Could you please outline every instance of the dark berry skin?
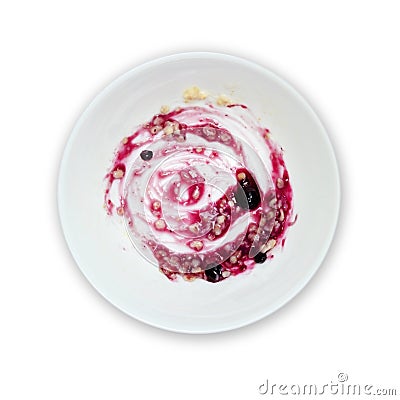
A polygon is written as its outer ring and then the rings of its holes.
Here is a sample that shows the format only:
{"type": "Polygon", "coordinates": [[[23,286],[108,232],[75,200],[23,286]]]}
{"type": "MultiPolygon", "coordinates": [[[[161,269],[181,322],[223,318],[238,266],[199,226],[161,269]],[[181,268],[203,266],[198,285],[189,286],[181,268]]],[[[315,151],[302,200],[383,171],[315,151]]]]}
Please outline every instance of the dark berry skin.
{"type": "Polygon", "coordinates": [[[259,253],[254,256],[254,261],[257,263],[264,263],[266,261],[267,257],[266,253],[259,252],[259,253]]]}
{"type": "Polygon", "coordinates": [[[140,154],[141,159],[145,161],[149,161],[153,156],[153,152],[149,150],[143,150],[140,154]]]}
{"type": "Polygon", "coordinates": [[[214,283],[219,281],[222,277],[222,266],[218,264],[218,265],[211,266],[213,265],[209,265],[205,271],[205,273],[207,280],[214,283]]]}
{"type": "Polygon", "coordinates": [[[237,173],[240,174],[241,172],[245,174],[245,178],[238,181],[239,185],[238,185],[234,195],[237,205],[242,208],[246,210],[253,210],[257,208],[260,204],[261,198],[258,186],[253,178],[247,170],[238,170],[237,173]]]}
{"type": "Polygon", "coordinates": [[[242,187],[238,186],[237,190],[236,190],[234,195],[236,202],[237,205],[243,209],[248,210],[252,210],[256,209],[259,205],[261,200],[260,195],[258,189],[250,188],[243,189],[242,187]]]}

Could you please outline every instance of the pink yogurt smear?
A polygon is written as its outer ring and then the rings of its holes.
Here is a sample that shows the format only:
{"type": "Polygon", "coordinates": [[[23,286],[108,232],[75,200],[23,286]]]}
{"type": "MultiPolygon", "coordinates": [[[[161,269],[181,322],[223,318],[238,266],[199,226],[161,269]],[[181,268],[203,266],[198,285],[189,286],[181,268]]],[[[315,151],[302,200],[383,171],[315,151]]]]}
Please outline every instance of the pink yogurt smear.
{"type": "Polygon", "coordinates": [[[261,127],[245,105],[235,104],[224,107],[206,106],[190,106],[176,109],[166,114],[158,114],[121,142],[115,153],[112,165],[106,176],[104,203],[107,215],[124,218],[129,235],[136,248],[150,261],[157,264],[161,272],[170,280],[174,280],[179,276],[189,281],[199,278],[215,283],[249,270],[273,257],[272,250],[278,246],[283,247],[287,230],[294,222],[293,213],[293,193],[283,155],[283,151],[272,139],[268,129],[261,127]],[[250,137],[258,143],[252,147],[252,153],[242,139],[250,137]],[[256,151],[263,146],[263,154],[256,151]],[[257,175],[255,170],[264,172],[257,175]]]}

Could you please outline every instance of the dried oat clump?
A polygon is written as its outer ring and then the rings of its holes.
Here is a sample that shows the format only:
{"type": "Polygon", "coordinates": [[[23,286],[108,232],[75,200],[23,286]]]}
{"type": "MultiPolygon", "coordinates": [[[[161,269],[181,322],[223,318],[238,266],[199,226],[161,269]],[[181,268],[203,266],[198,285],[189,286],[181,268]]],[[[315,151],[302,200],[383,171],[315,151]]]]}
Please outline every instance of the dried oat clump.
{"type": "Polygon", "coordinates": [[[203,100],[207,98],[207,94],[198,87],[197,86],[193,86],[193,87],[188,88],[183,92],[183,96],[185,103],[187,103],[191,101],[199,100],[203,100]]]}
{"type": "Polygon", "coordinates": [[[222,106],[226,106],[230,104],[232,104],[232,100],[227,96],[223,94],[222,94],[218,96],[216,101],[217,105],[222,106]]]}

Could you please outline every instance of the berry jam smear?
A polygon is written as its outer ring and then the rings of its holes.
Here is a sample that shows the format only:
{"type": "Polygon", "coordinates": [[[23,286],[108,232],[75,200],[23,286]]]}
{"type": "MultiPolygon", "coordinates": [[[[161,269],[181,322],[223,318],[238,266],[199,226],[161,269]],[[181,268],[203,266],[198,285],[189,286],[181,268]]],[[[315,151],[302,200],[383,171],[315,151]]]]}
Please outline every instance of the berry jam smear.
{"type": "Polygon", "coordinates": [[[260,126],[245,104],[231,104],[223,108],[207,104],[203,106],[191,106],[181,107],[164,114],[157,114],[129,136],[124,138],[116,150],[112,165],[106,176],[106,187],[104,197],[104,206],[108,215],[123,219],[130,238],[138,251],[151,262],[157,265],[162,273],[171,280],[176,280],[179,276],[188,281],[200,279],[215,283],[247,271],[273,257],[273,250],[284,245],[287,229],[294,223],[293,212],[293,194],[288,172],[283,159],[283,150],[272,140],[269,130],[260,126]]]}

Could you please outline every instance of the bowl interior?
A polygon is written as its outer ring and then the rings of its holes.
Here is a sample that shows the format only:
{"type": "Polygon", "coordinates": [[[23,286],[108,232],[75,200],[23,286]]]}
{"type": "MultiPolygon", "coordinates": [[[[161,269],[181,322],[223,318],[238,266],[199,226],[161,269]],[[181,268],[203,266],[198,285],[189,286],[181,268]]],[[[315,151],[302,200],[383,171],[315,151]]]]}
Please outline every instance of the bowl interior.
{"type": "Polygon", "coordinates": [[[113,82],[97,96],[77,122],[66,148],[60,170],[58,199],[60,216],[65,236],[71,251],[82,272],[97,290],[114,305],[130,315],[147,323],[170,330],[185,332],[213,332],[231,329],[251,323],[269,314],[284,304],[302,289],[320,265],[333,237],[339,210],[339,179],[334,153],[324,128],[311,108],[291,86],[271,72],[245,60],[225,55],[209,53],[188,53],[168,57],[145,64],[130,71],[113,82]],[[130,241],[123,224],[109,218],[103,210],[104,176],[111,163],[113,151],[120,140],[131,133],[134,128],[155,115],[163,104],[174,106],[182,103],[182,92],[194,84],[212,94],[228,94],[237,102],[246,104],[271,132],[274,138],[284,149],[284,155],[294,192],[294,212],[299,215],[296,224],[289,229],[284,249],[277,252],[273,260],[257,267],[251,271],[214,285],[200,280],[192,282],[170,282],[154,267],[137,254],[130,241]]]}

